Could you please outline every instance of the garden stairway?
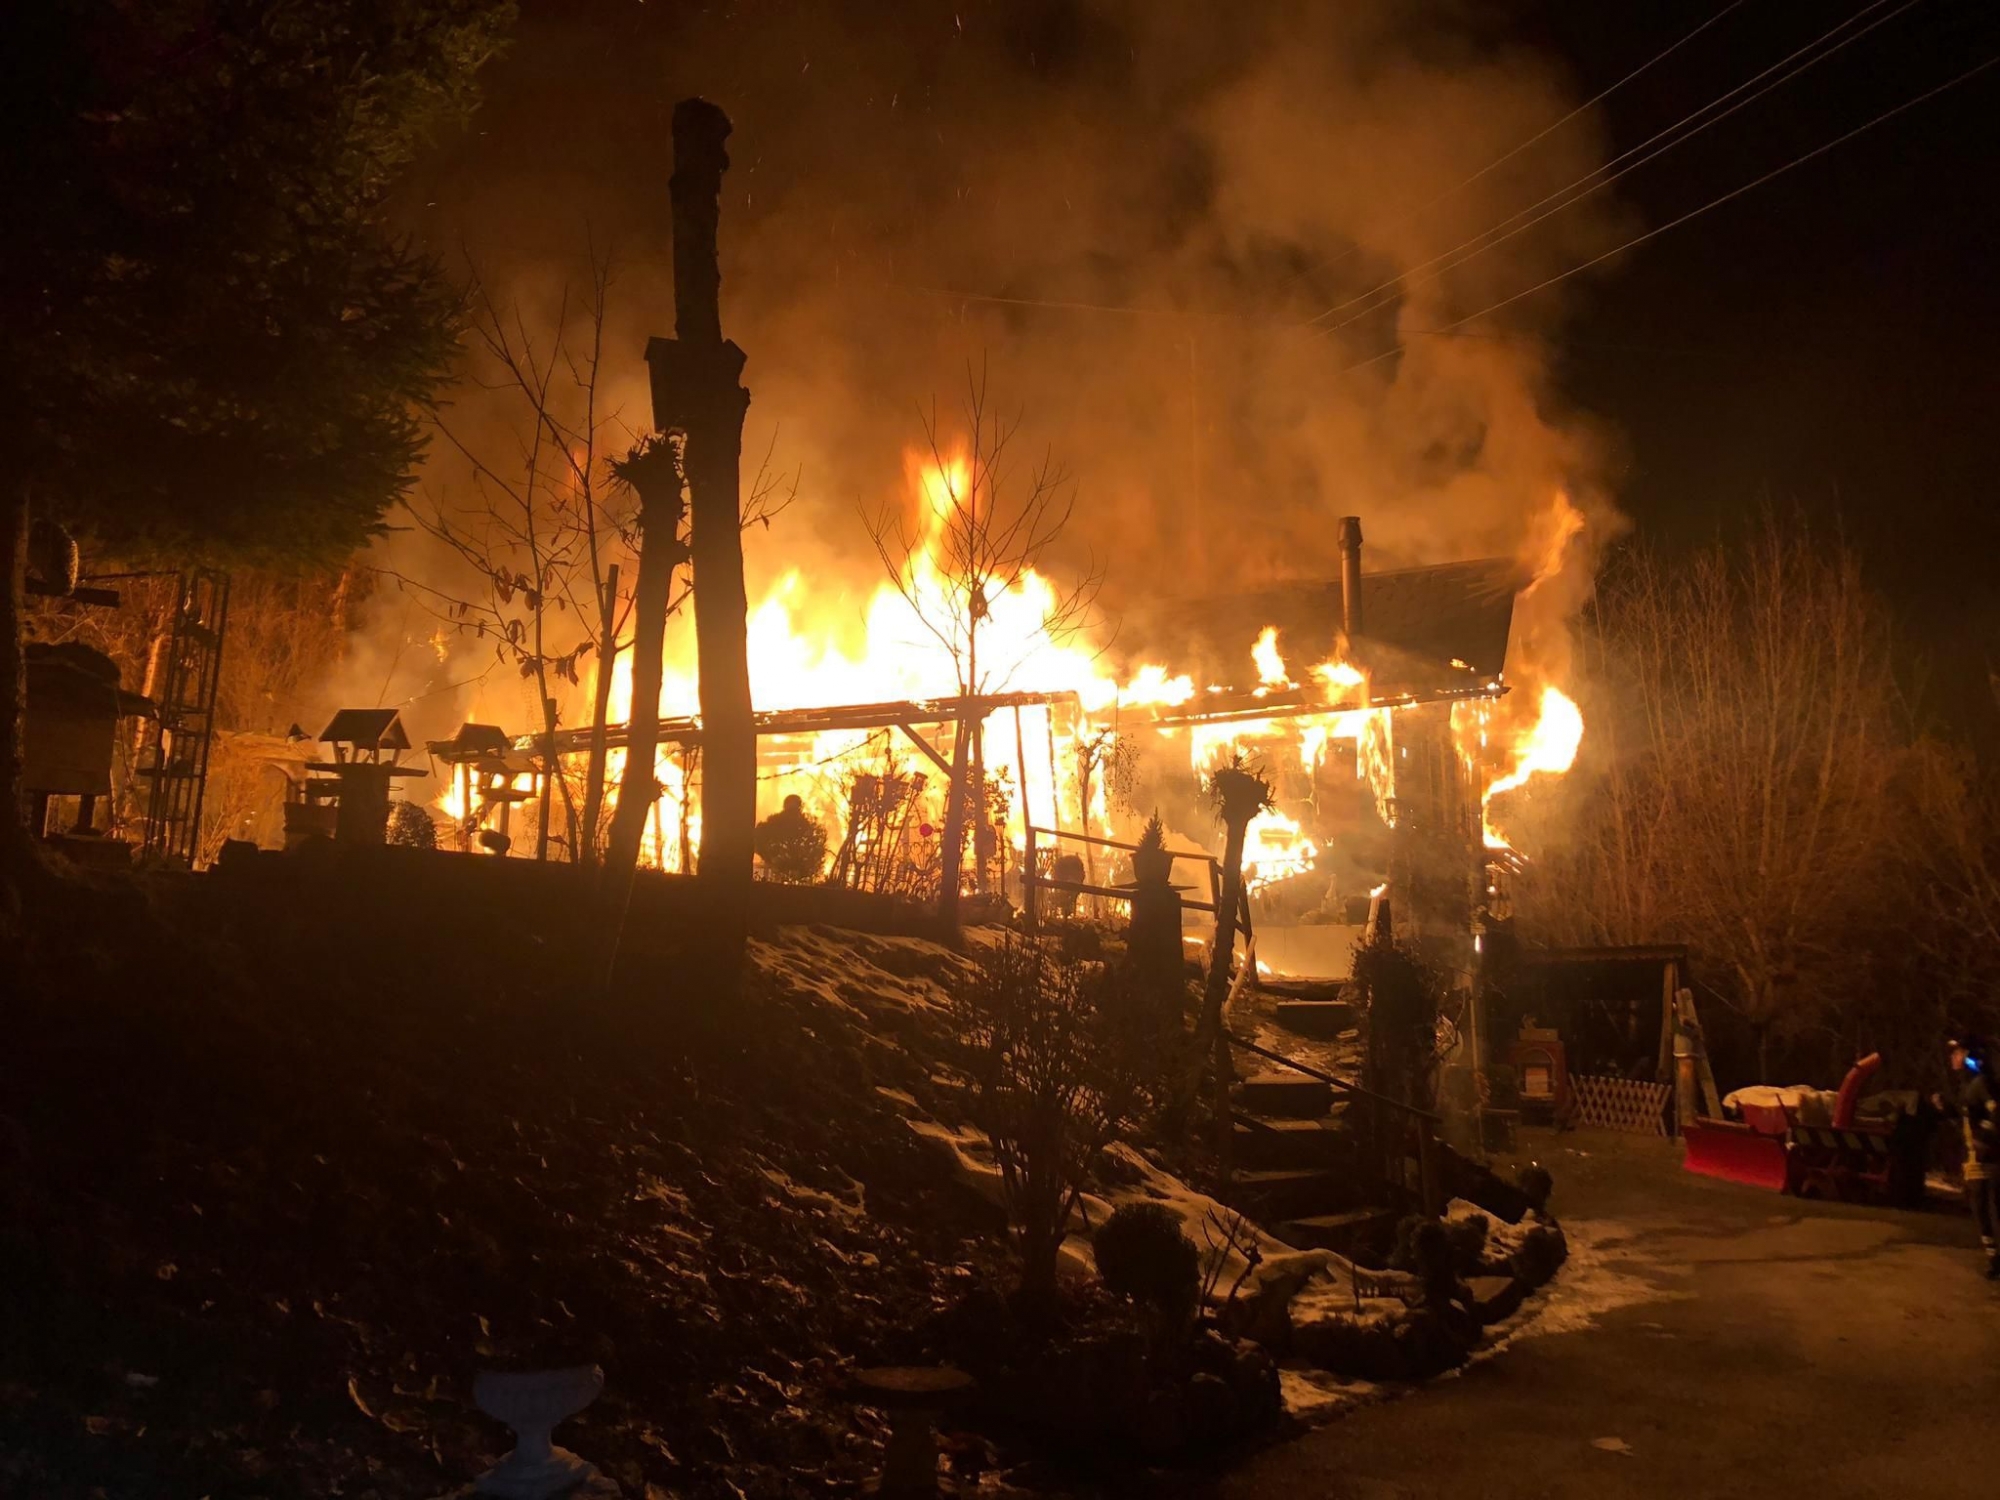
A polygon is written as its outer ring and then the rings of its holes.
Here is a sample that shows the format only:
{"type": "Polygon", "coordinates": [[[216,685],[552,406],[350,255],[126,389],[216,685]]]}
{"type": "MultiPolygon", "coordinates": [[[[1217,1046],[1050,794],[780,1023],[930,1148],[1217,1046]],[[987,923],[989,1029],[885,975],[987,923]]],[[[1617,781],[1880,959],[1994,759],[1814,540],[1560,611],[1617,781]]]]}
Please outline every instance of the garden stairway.
{"type": "MultiPolygon", "coordinates": [[[[1310,1062],[1233,1035],[1232,1040],[1252,1070],[1232,1087],[1232,1176],[1226,1200],[1297,1248],[1326,1248],[1349,1254],[1385,1250],[1399,1218],[1421,1204],[1414,1178],[1392,1184],[1365,1161],[1353,1127],[1367,1117],[1371,1097],[1310,1062]]],[[[1459,1197],[1516,1224],[1530,1208],[1522,1188],[1432,1138],[1429,1145],[1430,1192],[1438,1203],[1459,1197]]],[[[1342,984],[1323,980],[1265,980],[1260,987],[1275,997],[1277,1027],[1314,1043],[1340,1038],[1355,1025],[1355,1008],[1341,997],[1342,984]]],[[[1310,1056],[1319,1051],[1302,1040],[1296,1049],[1310,1056]]]]}
{"type": "Polygon", "coordinates": [[[1345,984],[1340,980],[1264,978],[1257,985],[1262,992],[1276,997],[1275,1020],[1279,1027],[1298,1036],[1321,1041],[1332,1041],[1357,1024],[1357,1008],[1344,996],[1345,984]]]}
{"type": "Polygon", "coordinates": [[[1357,1169],[1354,1137],[1346,1122],[1349,1101],[1335,1098],[1331,1084],[1293,1071],[1278,1070],[1250,1075],[1236,1084],[1233,1091],[1233,1170],[1228,1195],[1232,1204],[1297,1248],[1327,1248],[1346,1253],[1372,1245],[1392,1233],[1400,1210],[1367,1203],[1357,1169]]]}

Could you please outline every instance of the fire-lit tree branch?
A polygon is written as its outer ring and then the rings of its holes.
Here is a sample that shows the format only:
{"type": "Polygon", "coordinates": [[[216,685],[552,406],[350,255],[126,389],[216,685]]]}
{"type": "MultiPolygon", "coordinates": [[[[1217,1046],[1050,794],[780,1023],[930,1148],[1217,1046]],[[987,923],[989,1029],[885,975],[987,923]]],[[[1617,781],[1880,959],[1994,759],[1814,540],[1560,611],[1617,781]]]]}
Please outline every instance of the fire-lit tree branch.
{"type": "MultiPolygon", "coordinates": [[[[933,404],[923,419],[935,483],[926,486],[914,521],[893,503],[861,514],[870,538],[892,584],[951,661],[959,694],[972,700],[1006,689],[1030,642],[998,643],[987,627],[994,601],[1027,585],[1072,520],[1077,502],[1076,486],[1047,453],[1023,472],[1015,464],[1019,419],[1001,419],[992,409],[985,371],[968,369],[961,448],[933,404]]],[[[948,930],[956,928],[967,788],[985,784],[977,706],[957,726],[944,817],[940,915],[948,930]]],[[[1049,591],[1035,642],[1068,640],[1087,624],[1102,581],[1102,571],[1091,565],[1068,588],[1049,591]]]]}
{"type": "Polygon", "coordinates": [[[611,265],[593,252],[587,301],[576,317],[567,288],[550,327],[538,337],[517,304],[501,305],[476,281],[473,335],[489,371],[485,386],[510,397],[521,419],[500,445],[512,450],[498,454],[475,442],[463,425],[441,414],[436,427],[471,472],[469,497],[456,503],[433,491],[405,507],[419,528],[449,549],[476,581],[465,591],[414,584],[414,597],[456,630],[493,641],[496,661],[515,666],[535,686],[546,790],[539,802],[537,858],[548,855],[550,804],[559,790],[565,810],[570,858],[587,861],[596,849],[606,755],[601,731],[620,639],[631,605],[616,594],[615,544],[629,524],[604,489],[600,445],[619,417],[604,410],[598,385],[611,265]],[[555,682],[579,685],[586,660],[596,662],[594,728],[581,809],[554,751],[559,712],[555,682]]]}

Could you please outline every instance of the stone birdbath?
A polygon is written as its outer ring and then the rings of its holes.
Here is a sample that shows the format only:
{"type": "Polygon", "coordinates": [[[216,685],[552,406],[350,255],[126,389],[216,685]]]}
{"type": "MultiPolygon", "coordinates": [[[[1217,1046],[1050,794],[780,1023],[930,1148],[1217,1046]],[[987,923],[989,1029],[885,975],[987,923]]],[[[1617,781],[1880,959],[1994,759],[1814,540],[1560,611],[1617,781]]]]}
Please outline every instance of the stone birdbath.
{"type": "Polygon", "coordinates": [[[877,1495],[884,1497],[929,1497],[937,1494],[937,1417],[963,1399],[976,1384],[971,1376],[946,1366],[877,1368],[858,1371],[852,1379],[855,1399],[888,1412],[891,1423],[877,1495]]]}
{"type": "Polygon", "coordinates": [[[510,1500],[549,1500],[597,1478],[595,1466],[552,1442],[553,1428],[591,1405],[604,1387],[603,1369],[593,1365],[529,1372],[481,1372],[475,1379],[472,1397],[481,1411],[511,1427],[517,1438],[515,1450],[474,1484],[475,1493],[510,1500]]]}

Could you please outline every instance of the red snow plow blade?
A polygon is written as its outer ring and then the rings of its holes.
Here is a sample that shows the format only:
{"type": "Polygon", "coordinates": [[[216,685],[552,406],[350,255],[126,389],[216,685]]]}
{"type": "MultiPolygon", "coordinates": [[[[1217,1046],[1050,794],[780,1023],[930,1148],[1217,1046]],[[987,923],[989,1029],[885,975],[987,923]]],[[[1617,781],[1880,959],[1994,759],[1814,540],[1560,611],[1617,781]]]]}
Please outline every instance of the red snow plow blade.
{"type": "Polygon", "coordinates": [[[1785,1137],[1762,1133],[1746,1124],[1700,1117],[1684,1127],[1685,1168],[1696,1173],[1776,1192],[1785,1191],[1788,1178],[1788,1155],[1785,1137]]]}

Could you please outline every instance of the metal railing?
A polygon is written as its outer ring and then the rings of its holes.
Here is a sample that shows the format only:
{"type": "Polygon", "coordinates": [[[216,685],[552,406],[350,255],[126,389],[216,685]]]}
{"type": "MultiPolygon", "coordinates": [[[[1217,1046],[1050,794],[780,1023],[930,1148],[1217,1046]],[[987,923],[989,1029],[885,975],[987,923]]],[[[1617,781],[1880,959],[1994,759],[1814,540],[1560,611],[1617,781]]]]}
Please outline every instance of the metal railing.
{"type": "Polygon", "coordinates": [[[1316,1079],[1355,1099],[1365,1101],[1371,1116],[1372,1134],[1381,1141],[1380,1118],[1384,1108],[1401,1113],[1416,1134],[1418,1151],[1419,1199],[1425,1214],[1440,1212],[1435,1159],[1435,1131],[1441,1117],[1434,1112],[1376,1092],[1291,1057],[1259,1045],[1225,1028],[1224,1035],[1233,1046],[1316,1079]]]}
{"type": "MultiPolygon", "coordinates": [[[[1031,930],[1039,921],[1039,892],[1044,888],[1131,902],[1133,887],[1111,887],[1090,882],[1066,880],[1039,873],[1039,840],[1070,841],[1135,853],[1141,846],[1132,842],[1066,830],[1042,828],[1029,823],[1025,829],[1025,845],[1022,871],[1023,903],[1027,922],[1031,930]]],[[[1205,901],[1182,898],[1182,908],[1214,913],[1220,898],[1220,861],[1203,850],[1166,850],[1172,861],[1193,860],[1205,865],[1210,899],[1205,901]]],[[[1250,931],[1247,895],[1239,919],[1244,932],[1250,931]]]]}

